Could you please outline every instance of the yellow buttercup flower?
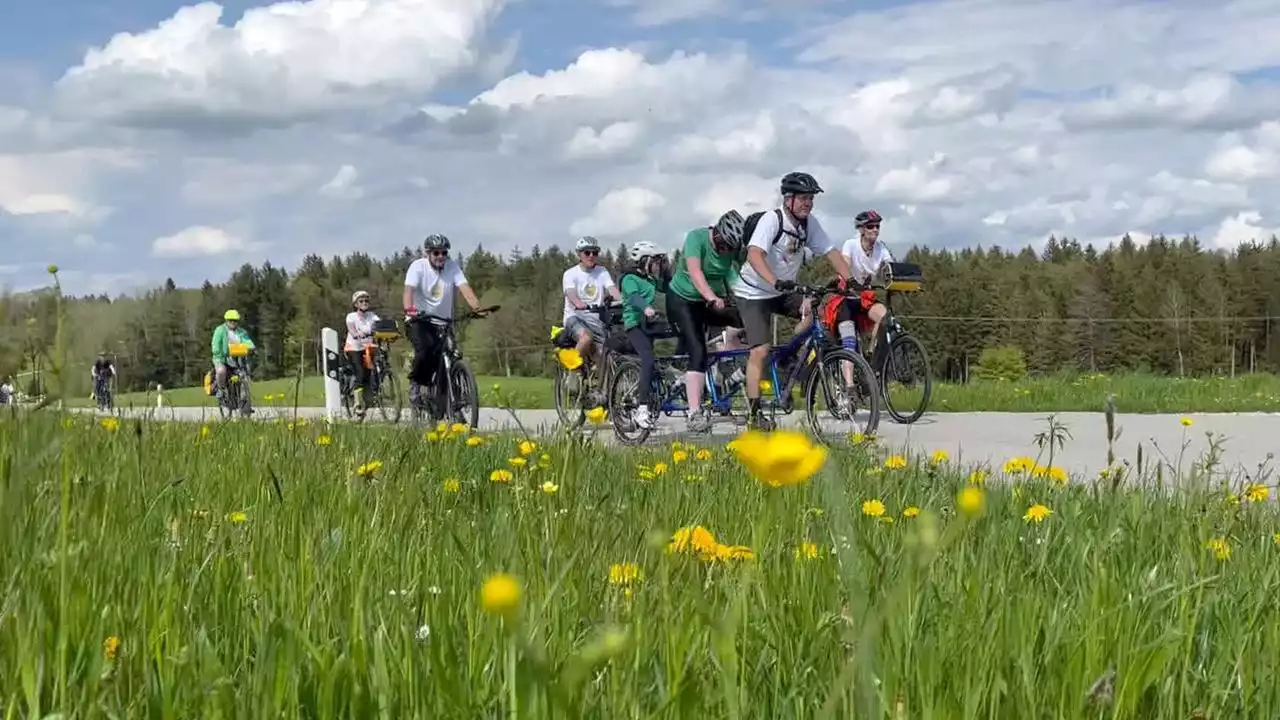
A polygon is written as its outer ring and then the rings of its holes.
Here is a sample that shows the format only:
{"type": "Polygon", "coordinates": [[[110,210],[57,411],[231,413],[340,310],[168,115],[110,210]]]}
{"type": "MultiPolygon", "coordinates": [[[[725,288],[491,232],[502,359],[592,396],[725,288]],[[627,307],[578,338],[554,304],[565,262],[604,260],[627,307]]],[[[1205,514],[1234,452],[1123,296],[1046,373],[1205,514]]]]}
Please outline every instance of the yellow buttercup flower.
{"type": "Polygon", "coordinates": [[[792,431],[778,431],[770,433],[747,431],[737,438],[735,452],[740,462],[761,482],[771,487],[780,487],[805,483],[824,466],[828,451],[823,447],[814,445],[805,434],[792,431]]]}
{"type": "Polygon", "coordinates": [[[522,590],[518,579],[512,575],[505,573],[497,573],[490,576],[481,588],[481,606],[485,611],[506,617],[510,617],[515,614],[522,594],[522,590]]]}

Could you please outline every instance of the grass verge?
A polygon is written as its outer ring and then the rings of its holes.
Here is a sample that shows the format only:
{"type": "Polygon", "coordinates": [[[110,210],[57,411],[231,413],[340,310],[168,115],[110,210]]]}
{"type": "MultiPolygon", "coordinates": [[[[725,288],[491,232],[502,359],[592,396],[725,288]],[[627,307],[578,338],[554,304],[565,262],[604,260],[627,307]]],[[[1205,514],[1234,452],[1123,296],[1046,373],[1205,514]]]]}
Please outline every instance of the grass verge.
{"type": "MultiPolygon", "coordinates": [[[[725,449],[687,447],[618,452],[571,437],[534,447],[513,436],[422,435],[407,428],[239,423],[202,427],[41,413],[0,420],[0,570],[8,588],[0,623],[0,702],[7,716],[143,716],[636,717],[1273,717],[1280,702],[1279,516],[1260,487],[1223,486],[1202,471],[1171,492],[1149,489],[1141,476],[1066,484],[1060,472],[1028,460],[1011,462],[998,477],[979,477],[943,458],[882,457],[873,446],[837,448],[809,482],[768,488],[725,449]]],[[[814,457],[802,448],[779,446],[757,457],[775,481],[814,457]]]]}

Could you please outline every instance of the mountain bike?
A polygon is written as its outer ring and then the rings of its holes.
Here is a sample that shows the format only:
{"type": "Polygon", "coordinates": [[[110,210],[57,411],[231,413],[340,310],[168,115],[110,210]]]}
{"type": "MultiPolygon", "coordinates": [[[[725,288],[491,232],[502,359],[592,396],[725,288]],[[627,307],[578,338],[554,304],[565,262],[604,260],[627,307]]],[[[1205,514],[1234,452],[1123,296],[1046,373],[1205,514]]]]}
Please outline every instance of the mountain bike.
{"type": "Polygon", "coordinates": [[[226,420],[238,417],[249,417],[253,412],[251,397],[251,376],[250,349],[244,344],[231,344],[226,361],[227,371],[225,386],[217,389],[216,394],[221,417],[226,420]]]}
{"type": "Polygon", "coordinates": [[[869,359],[880,384],[885,409],[897,423],[912,424],[923,415],[931,398],[932,382],[929,358],[922,342],[905,330],[893,311],[892,300],[896,294],[919,291],[921,283],[919,266],[907,263],[889,263],[877,275],[876,284],[886,289],[886,314],[880,325],[876,343],[869,359]],[[903,405],[915,395],[914,388],[918,382],[920,386],[917,402],[909,412],[895,405],[894,396],[898,395],[903,405]]]}
{"type": "Polygon", "coordinates": [[[110,376],[98,377],[94,379],[94,397],[97,408],[101,411],[109,411],[113,409],[113,399],[112,382],[110,376]]]}
{"type": "MultiPolygon", "coordinates": [[[[583,357],[583,365],[573,369],[566,369],[562,363],[556,362],[554,380],[555,409],[561,423],[569,429],[577,429],[585,422],[587,410],[607,404],[607,394],[621,349],[626,345],[625,335],[617,331],[621,326],[620,304],[612,301],[607,301],[603,304],[589,306],[588,311],[597,314],[603,322],[607,336],[603,344],[596,342],[594,349],[599,357],[595,359],[583,357]],[[597,364],[601,362],[606,363],[601,371],[597,364]]],[[[560,329],[553,334],[552,345],[562,350],[575,348],[576,340],[567,329],[560,329]]]]}
{"type": "Polygon", "coordinates": [[[412,421],[419,423],[428,418],[432,422],[460,423],[474,428],[478,426],[479,414],[478,386],[474,375],[465,361],[456,338],[456,327],[464,321],[482,318],[501,309],[499,304],[473,311],[469,311],[459,320],[441,318],[422,313],[406,318],[408,324],[423,323],[431,326],[423,331],[436,333],[440,342],[439,349],[440,361],[435,374],[435,398],[425,396],[432,395],[422,387],[410,399],[412,421]]]}
{"type": "MultiPolygon", "coordinates": [[[[401,419],[403,402],[398,380],[390,360],[390,346],[402,336],[393,318],[377,320],[373,330],[373,344],[366,347],[362,360],[369,364],[370,374],[368,385],[364,392],[364,406],[366,411],[376,407],[383,420],[395,424],[401,419]]],[[[339,379],[341,402],[347,417],[363,422],[365,414],[355,412],[355,394],[357,378],[356,370],[348,362],[341,362],[339,379]]]]}
{"type": "MultiPolygon", "coordinates": [[[[761,409],[774,418],[779,414],[788,415],[794,410],[793,389],[800,386],[810,431],[821,442],[826,442],[822,412],[824,408],[835,420],[853,423],[853,431],[872,434],[878,426],[880,396],[875,376],[862,354],[840,347],[816,317],[809,327],[781,346],[772,348],[768,356],[763,380],[768,380],[774,389],[768,398],[761,396],[761,409]],[[867,420],[861,424],[857,419],[859,402],[863,399],[867,407],[867,420]],[[845,381],[846,362],[852,371],[853,382],[845,381]]],[[[750,350],[744,349],[710,351],[704,405],[723,415],[733,416],[736,424],[745,424],[747,418],[733,413],[734,398],[745,391],[745,372],[725,372],[732,365],[743,371],[750,350]],[[713,375],[728,379],[722,382],[713,380],[713,375]]],[[[638,385],[638,361],[629,358],[619,361],[611,395],[611,406],[616,436],[625,444],[638,444],[648,437],[650,431],[637,427],[631,417],[636,406],[635,389],[638,385]]],[[[671,371],[677,369],[681,355],[659,359],[654,378],[654,397],[659,399],[660,412],[669,415],[689,412],[682,381],[677,382],[671,371]]],[[[800,286],[790,292],[818,299],[832,290],[823,286],[800,286]]]]}

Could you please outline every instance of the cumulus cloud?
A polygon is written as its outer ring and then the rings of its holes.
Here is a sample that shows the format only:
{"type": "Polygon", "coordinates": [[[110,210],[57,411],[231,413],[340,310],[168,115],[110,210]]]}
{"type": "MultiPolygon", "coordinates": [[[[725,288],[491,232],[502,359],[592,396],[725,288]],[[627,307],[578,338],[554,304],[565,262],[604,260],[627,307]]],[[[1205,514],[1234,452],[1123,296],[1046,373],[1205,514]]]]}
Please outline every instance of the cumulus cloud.
{"type": "Polygon", "coordinates": [[[661,195],[644,187],[629,187],[610,191],[597,202],[590,214],[573,222],[569,231],[575,235],[591,235],[599,237],[624,236],[642,229],[649,224],[651,212],[666,205],[666,199],[661,195]]]}
{"type": "Polygon", "coordinates": [[[191,226],[172,234],[156,238],[152,244],[152,254],[159,258],[194,258],[219,256],[248,249],[248,244],[244,239],[223,229],[206,226],[191,226]]]}
{"type": "Polygon", "coordinates": [[[594,128],[586,126],[580,127],[566,145],[565,154],[570,158],[604,157],[612,155],[633,145],[641,135],[643,127],[640,123],[632,121],[620,121],[608,125],[598,132],[594,128]]]}
{"type": "Polygon", "coordinates": [[[1280,233],[1280,228],[1262,226],[1262,214],[1253,210],[1239,213],[1222,221],[1209,242],[1213,247],[1229,250],[1254,240],[1263,242],[1280,233]]]}
{"type": "Polygon", "coordinates": [[[80,64],[67,70],[57,85],[69,110],[126,124],[183,128],[200,121],[279,126],[326,112],[382,102],[387,99],[427,93],[449,77],[481,63],[480,40],[503,0],[309,0],[283,2],[249,9],[232,27],[222,24],[223,6],[209,1],[182,8],[150,30],[115,35],[105,45],[88,50],[80,64]]]}

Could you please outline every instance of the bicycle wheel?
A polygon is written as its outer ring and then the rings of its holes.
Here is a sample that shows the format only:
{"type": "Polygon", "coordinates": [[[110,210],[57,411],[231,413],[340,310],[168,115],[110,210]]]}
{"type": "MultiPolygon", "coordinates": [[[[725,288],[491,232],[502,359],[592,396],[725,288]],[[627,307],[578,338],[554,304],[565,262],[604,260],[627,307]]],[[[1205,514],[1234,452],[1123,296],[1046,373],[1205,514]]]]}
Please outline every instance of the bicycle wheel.
{"type": "Polygon", "coordinates": [[[341,372],[339,376],[340,392],[340,399],[342,408],[346,417],[350,420],[354,415],[354,391],[352,378],[344,372],[341,372]]]}
{"type": "Polygon", "coordinates": [[[462,423],[473,429],[478,428],[479,412],[479,404],[478,387],[475,377],[464,361],[456,361],[450,369],[450,385],[447,416],[450,423],[462,423]]]}
{"type": "Polygon", "coordinates": [[[819,359],[805,386],[805,402],[807,418],[813,435],[821,442],[827,443],[827,430],[820,415],[820,404],[836,423],[848,424],[840,428],[839,435],[844,436],[854,433],[873,434],[878,426],[880,411],[880,394],[874,372],[864,358],[846,349],[826,350],[819,359]],[[858,409],[865,404],[867,413],[866,421],[858,421],[858,409]],[[845,379],[845,369],[852,365],[852,383],[845,379]]]}
{"type": "Polygon", "coordinates": [[[400,421],[402,413],[403,403],[397,378],[393,372],[387,371],[373,378],[372,398],[378,409],[380,415],[384,421],[396,424],[400,421]]]}
{"type": "Polygon", "coordinates": [[[557,363],[554,382],[555,408],[560,421],[564,425],[569,429],[578,429],[585,421],[585,410],[583,403],[587,388],[586,380],[580,372],[567,370],[557,363]]]}
{"type": "Polygon", "coordinates": [[[613,365],[607,393],[608,412],[613,428],[615,436],[623,444],[632,446],[643,444],[649,437],[651,430],[640,427],[635,423],[633,417],[638,404],[636,397],[640,379],[640,367],[638,361],[632,358],[624,357],[617,360],[613,365]]]}
{"type": "Polygon", "coordinates": [[[879,374],[882,395],[885,409],[896,422],[903,424],[912,424],[924,414],[931,396],[932,384],[928,355],[921,342],[911,335],[903,334],[895,336],[883,356],[879,374]],[[915,407],[911,412],[903,412],[907,407],[915,407]]]}

